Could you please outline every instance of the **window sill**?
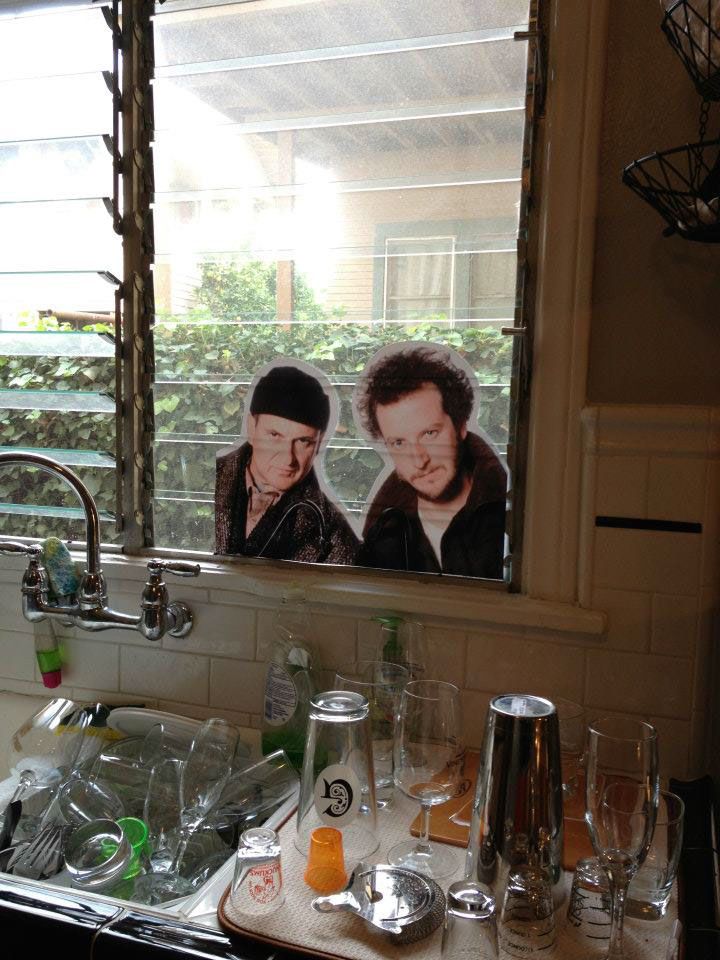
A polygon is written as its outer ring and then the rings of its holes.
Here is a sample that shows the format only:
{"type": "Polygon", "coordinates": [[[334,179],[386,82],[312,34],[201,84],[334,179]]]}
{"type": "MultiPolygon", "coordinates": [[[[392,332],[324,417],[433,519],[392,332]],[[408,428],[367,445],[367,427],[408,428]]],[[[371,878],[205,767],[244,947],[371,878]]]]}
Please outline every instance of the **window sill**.
{"type": "MultiPolygon", "coordinates": [[[[172,582],[176,579],[169,576],[174,595],[181,596],[183,584],[210,590],[210,601],[228,602],[225,592],[248,594],[262,601],[277,601],[291,583],[301,586],[310,602],[358,610],[391,611],[415,615],[524,628],[528,627],[598,637],[604,632],[606,619],[603,613],[570,604],[536,599],[447,577],[401,577],[386,573],[367,574],[357,570],[349,571],[342,568],[288,567],[261,562],[208,561],[197,555],[191,558],[200,562],[201,572],[197,580],[172,582]]],[[[143,582],[146,575],[145,561],[140,557],[104,554],[103,567],[108,580],[143,582]]]]}

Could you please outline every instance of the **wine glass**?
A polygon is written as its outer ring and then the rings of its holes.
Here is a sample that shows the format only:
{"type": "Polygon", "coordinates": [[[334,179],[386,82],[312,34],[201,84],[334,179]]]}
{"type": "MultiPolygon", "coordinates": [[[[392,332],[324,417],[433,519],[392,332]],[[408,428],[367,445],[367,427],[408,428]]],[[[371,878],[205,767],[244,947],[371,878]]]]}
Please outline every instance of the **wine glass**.
{"type": "Polygon", "coordinates": [[[404,841],[392,847],[387,858],[389,863],[411,869],[437,880],[451,875],[457,867],[457,859],[448,848],[429,842],[430,812],[432,806],[446,802],[457,793],[464,754],[462,743],[462,716],[459,689],[453,684],[441,681],[419,680],[408,683],[401,697],[399,719],[394,752],[394,781],[405,795],[420,802],[423,815],[421,837],[417,840],[404,841]]]}
{"type": "Polygon", "coordinates": [[[586,819],[595,853],[608,877],[612,906],[612,918],[608,960],[623,960],[623,928],[625,901],[629,883],[643,862],[650,846],[656,819],[659,791],[657,737],[655,729],[648,723],[630,718],[605,717],[592,723],[588,730],[586,769],[586,819]]]}
{"type": "Polygon", "coordinates": [[[60,782],[64,773],[73,772],[79,755],[85,730],[90,720],[90,715],[77,706],[73,701],[56,697],[33,715],[12,735],[8,751],[8,766],[19,774],[19,782],[12,799],[21,799],[28,789],[54,786],[60,782]]]}

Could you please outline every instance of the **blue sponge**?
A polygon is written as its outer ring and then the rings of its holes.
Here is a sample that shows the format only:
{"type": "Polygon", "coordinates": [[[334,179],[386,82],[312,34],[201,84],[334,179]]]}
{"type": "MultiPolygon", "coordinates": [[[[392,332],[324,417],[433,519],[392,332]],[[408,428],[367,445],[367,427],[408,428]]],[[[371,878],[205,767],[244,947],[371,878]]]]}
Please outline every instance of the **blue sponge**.
{"type": "Polygon", "coordinates": [[[81,580],[81,574],[77,564],[73,561],[70,553],[64,542],[56,537],[49,537],[43,542],[42,557],[42,562],[47,572],[50,586],[50,593],[52,600],[76,594],[81,580]]]}

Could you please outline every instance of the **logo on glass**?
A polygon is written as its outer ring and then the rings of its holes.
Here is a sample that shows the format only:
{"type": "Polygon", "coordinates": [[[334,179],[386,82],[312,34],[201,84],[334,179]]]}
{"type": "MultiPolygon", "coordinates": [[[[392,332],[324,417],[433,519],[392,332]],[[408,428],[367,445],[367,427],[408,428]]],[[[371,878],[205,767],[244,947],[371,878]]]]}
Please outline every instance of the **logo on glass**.
{"type": "Polygon", "coordinates": [[[347,780],[339,779],[329,782],[323,778],[324,786],[324,791],[321,795],[321,799],[328,799],[332,801],[322,812],[326,815],[336,818],[344,815],[352,804],[353,796],[353,790],[347,780]]]}
{"type": "Polygon", "coordinates": [[[321,771],[316,781],[314,795],[315,810],[321,821],[327,825],[341,826],[354,820],[359,808],[361,791],[359,780],[351,767],[340,764],[334,764],[321,771]]]}

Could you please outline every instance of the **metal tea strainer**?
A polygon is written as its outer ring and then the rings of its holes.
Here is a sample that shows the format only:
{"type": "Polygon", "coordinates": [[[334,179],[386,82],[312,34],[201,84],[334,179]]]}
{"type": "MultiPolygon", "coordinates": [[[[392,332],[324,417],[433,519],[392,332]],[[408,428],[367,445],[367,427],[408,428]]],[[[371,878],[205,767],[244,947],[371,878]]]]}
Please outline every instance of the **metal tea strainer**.
{"type": "Polygon", "coordinates": [[[350,878],[348,887],[340,893],[315,898],[312,902],[313,909],[321,913],[340,911],[355,913],[376,928],[390,935],[395,943],[408,943],[425,938],[443,923],[445,908],[445,896],[436,882],[413,871],[394,866],[359,863],[350,878]]]}

